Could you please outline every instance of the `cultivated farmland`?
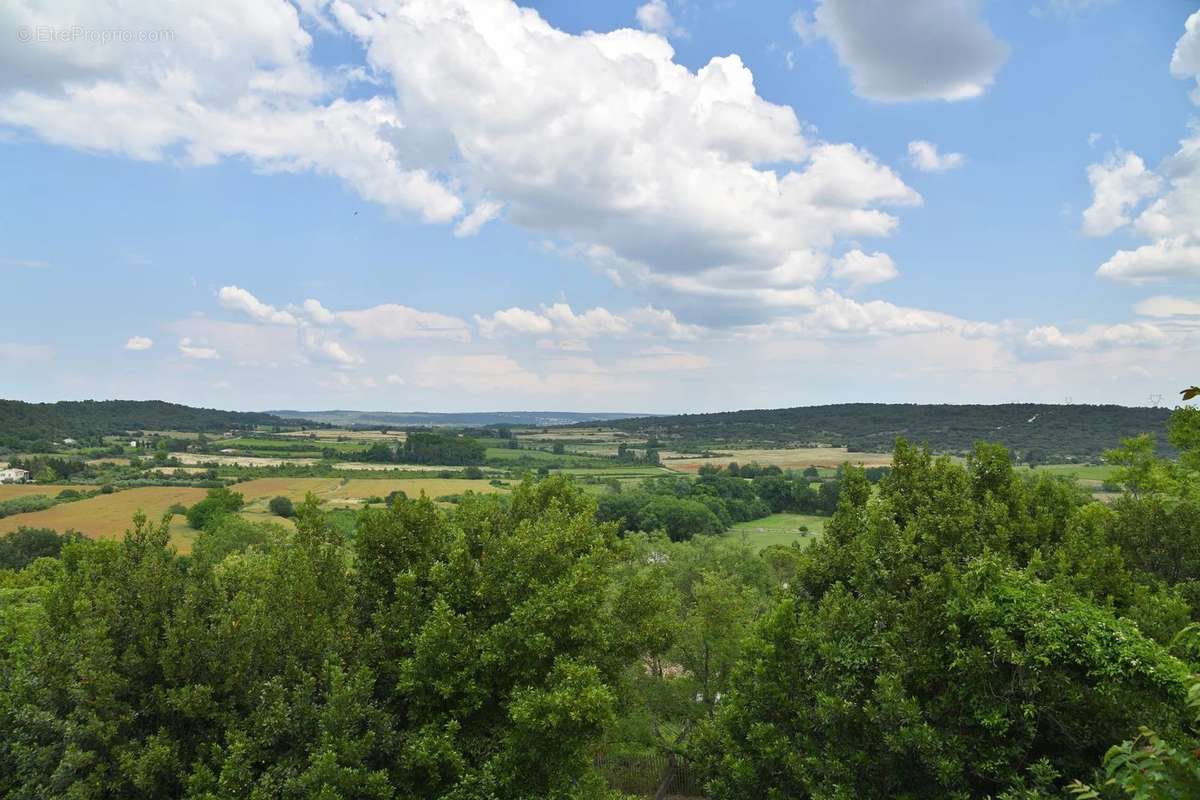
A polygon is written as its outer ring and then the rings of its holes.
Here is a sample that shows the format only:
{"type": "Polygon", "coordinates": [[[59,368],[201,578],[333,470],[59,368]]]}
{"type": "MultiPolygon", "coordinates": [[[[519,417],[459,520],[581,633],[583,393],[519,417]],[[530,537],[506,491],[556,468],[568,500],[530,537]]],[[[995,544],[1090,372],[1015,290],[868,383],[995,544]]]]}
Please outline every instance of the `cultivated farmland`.
{"type": "Polygon", "coordinates": [[[118,538],[130,527],[133,515],[140,510],[155,521],[174,504],[192,505],[206,495],[205,489],[185,487],[139,487],[109,494],[103,494],[84,500],[59,504],[46,510],[14,515],[0,519],[0,534],[22,527],[46,527],[61,531],[73,529],[93,538],[118,538]]]}
{"type": "Polygon", "coordinates": [[[733,462],[743,465],[750,463],[778,466],[783,469],[802,469],[810,466],[821,467],[835,467],[847,462],[868,467],[873,466],[887,466],[891,464],[891,453],[874,453],[852,452],[843,447],[813,447],[809,448],[764,449],[743,449],[721,450],[718,456],[698,457],[676,453],[662,453],[662,465],[676,471],[695,473],[704,465],[723,466],[733,462]]]}
{"type": "Polygon", "coordinates": [[[32,484],[0,484],[0,501],[32,495],[45,495],[51,497],[55,496],[64,489],[71,489],[79,491],[85,491],[95,487],[72,485],[32,484]]]}

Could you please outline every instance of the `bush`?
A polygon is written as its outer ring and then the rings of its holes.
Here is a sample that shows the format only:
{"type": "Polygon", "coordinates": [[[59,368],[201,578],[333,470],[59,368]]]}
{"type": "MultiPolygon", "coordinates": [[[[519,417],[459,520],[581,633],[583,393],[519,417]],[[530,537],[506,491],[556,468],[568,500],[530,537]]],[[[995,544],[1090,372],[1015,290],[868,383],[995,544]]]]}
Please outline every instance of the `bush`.
{"type": "Polygon", "coordinates": [[[115,490],[112,484],[105,484],[100,487],[100,494],[112,494],[115,490]]]}
{"type": "Polygon", "coordinates": [[[57,500],[62,501],[78,500],[82,495],[79,491],[72,489],[64,489],[56,497],[57,500]]]}
{"type": "Polygon", "coordinates": [[[53,529],[20,527],[15,531],[0,537],[0,569],[20,570],[39,557],[57,557],[65,543],[82,539],[82,535],[72,530],[60,535],[53,529]]]}
{"type": "Polygon", "coordinates": [[[239,493],[233,492],[224,487],[209,490],[207,497],[190,508],[187,512],[188,524],[193,528],[199,530],[204,528],[209,521],[223,514],[236,512],[244,506],[244,497],[239,493]]]}
{"type": "Polygon", "coordinates": [[[257,524],[235,515],[225,514],[216,518],[197,536],[193,546],[193,557],[211,563],[218,563],[230,554],[241,552],[251,548],[265,549],[272,541],[274,532],[279,529],[273,524],[257,524]]]}
{"type": "Polygon", "coordinates": [[[47,509],[55,505],[56,501],[45,495],[27,495],[0,501],[0,518],[18,514],[47,509]]]}
{"type": "Polygon", "coordinates": [[[482,479],[484,475],[483,471],[477,466],[469,466],[465,468],[463,473],[465,478],[475,480],[482,479]]]}
{"type": "Polygon", "coordinates": [[[287,496],[276,496],[270,500],[268,507],[271,513],[278,516],[288,518],[294,516],[295,512],[293,503],[287,496]]]}
{"type": "Polygon", "coordinates": [[[184,516],[189,512],[187,506],[181,503],[173,503],[168,509],[168,514],[184,516]]]}

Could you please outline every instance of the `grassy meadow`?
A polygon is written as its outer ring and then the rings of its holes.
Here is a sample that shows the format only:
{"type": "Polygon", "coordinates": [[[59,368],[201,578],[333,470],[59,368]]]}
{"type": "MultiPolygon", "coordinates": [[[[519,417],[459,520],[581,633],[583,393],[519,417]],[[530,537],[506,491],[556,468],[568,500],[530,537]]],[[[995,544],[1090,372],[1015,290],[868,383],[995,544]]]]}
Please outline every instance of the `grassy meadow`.
{"type": "Polygon", "coordinates": [[[768,517],[735,524],[724,534],[724,538],[746,539],[756,551],[774,545],[790,546],[794,541],[806,546],[823,532],[828,518],[814,515],[786,513],[778,513],[768,517]],[[801,527],[807,527],[807,533],[801,531],[801,527]]]}

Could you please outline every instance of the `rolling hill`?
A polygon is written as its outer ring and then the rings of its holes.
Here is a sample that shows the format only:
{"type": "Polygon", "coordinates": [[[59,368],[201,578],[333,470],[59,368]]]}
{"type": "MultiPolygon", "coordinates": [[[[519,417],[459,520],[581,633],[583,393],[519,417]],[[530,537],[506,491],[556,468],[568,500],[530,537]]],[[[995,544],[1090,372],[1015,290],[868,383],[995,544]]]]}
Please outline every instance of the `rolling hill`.
{"type": "Polygon", "coordinates": [[[1097,460],[1104,450],[1116,446],[1121,438],[1146,432],[1156,434],[1164,451],[1169,408],[1132,408],[1114,405],[1061,405],[1035,404],[966,405],[867,404],[863,403],[697,414],[616,420],[608,424],[627,432],[656,437],[675,449],[732,446],[776,447],[819,444],[843,446],[858,452],[887,452],[898,437],[927,444],[937,452],[964,454],[978,441],[1000,442],[1023,461],[1031,455],[1045,462],[1097,460]]]}

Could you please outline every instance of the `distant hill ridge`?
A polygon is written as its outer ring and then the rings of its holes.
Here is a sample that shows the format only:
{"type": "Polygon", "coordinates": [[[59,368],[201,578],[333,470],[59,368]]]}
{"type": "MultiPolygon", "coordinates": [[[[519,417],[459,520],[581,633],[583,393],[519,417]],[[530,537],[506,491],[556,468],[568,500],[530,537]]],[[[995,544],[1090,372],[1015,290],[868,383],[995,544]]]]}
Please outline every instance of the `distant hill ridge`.
{"type": "Polygon", "coordinates": [[[314,411],[272,410],[266,413],[289,419],[303,419],[340,426],[482,426],[489,425],[548,426],[606,421],[648,416],[644,414],[610,412],[519,411],[513,412],[402,412],[335,410],[314,411]]]}
{"type": "Polygon", "coordinates": [[[959,454],[968,452],[976,441],[1000,442],[1025,461],[1030,454],[1041,461],[1098,460],[1104,450],[1117,446],[1119,439],[1143,433],[1156,434],[1162,450],[1169,450],[1166,444],[1166,424],[1170,409],[1108,405],[1005,404],[989,405],[957,405],[858,403],[622,419],[609,424],[622,430],[663,439],[665,446],[719,446],[732,443],[770,447],[822,444],[845,446],[860,452],[888,452],[897,437],[928,445],[937,452],[959,454]]]}
{"type": "Polygon", "coordinates": [[[260,425],[296,425],[298,421],[260,412],[242,412],[193,407],[160,401],[94,400],[33,403],[11,400],[0,400],[0,445],[19,447],[30,442],[59,440],[65,437],[81,438],[117,434],[131,430],[182,430],[215,433],[231,430],[250,429],[260,425]]]}

